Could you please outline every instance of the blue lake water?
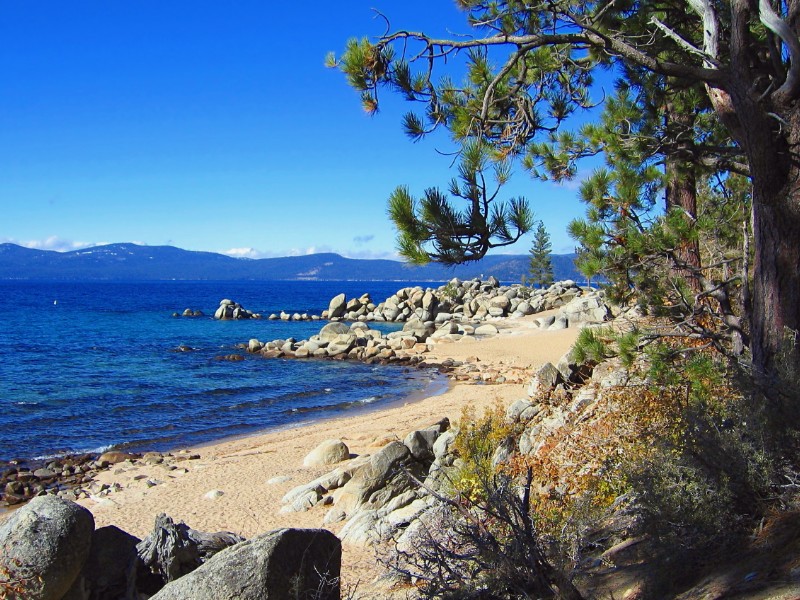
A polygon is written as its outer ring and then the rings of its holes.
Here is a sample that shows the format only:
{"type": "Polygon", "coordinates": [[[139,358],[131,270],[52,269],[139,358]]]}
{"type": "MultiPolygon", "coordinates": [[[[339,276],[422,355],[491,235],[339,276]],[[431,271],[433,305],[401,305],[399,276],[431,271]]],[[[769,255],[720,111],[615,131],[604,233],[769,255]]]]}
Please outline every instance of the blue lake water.
{"type": "Polygon", "coordinates": [[[222,298],[229,298],[249,309],[266,315],[278,311],[320,313],[336,293],[345,292],[349,298],[369,291],[376,304],[408,284],[393,282],[154,282],[139,283],[35,282],[0,281],[6,313],[0,324],[0,460],[48,456],[64,453],[95,451],[112,446],[136,450],[164,450],[284,426],[402,400],[438,379],[435,374],[406,367],[369,365],[343,361],[267,359],[252,355],[237,363],[216,358],[236,351],[234,346],[255,337],[263,341],[287,337],[306,338],[317,332],[324,322],[216,321],[211,316],[222,298]],[[203,310],[205,318],[174,318],[171,314],[187,308],[203,310]],[[191,345],[195,352],[175,352],[178,345],[191,345]]]}

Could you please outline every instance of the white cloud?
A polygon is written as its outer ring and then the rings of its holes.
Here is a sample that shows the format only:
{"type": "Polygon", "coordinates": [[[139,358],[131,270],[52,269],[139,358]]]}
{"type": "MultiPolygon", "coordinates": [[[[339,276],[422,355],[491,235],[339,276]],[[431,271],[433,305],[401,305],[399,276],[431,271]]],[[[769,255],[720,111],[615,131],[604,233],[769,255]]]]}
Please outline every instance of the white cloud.
{"type": "Polygon", "coordinates": [[[394,260],[401,260],[401,259],[398,253],[394,251],[381,251],[359,250],[357,251],[341,252],[342,255],[348,258],[373,260],[377,259],[394,260]]]}
{"type": "Polygon", "coordinates": [[[305,248],[293,248],[287,251],[287,253],[283,256],[302,256],[323,253],[338,252],[331,247],[326,245],[320,246],[313,245],[305,248]]]}
{"type": "Polygon", "coordinates": [[[233,248],[226,250],[220,251],[220,253],[233,257],[238,258],[260,258],[264,257],[264,253],[254,248],[250,247],[243,247],[239,248],[233,248]]]}
{"type": "Polygon", "coordinates": [[[39,240],[19,240],[14,238],[4,237],[0,238],[0,242],[7,243],[13,243],[27,248],[63,252],[101,245],[105,243],[75,241],[61,238],[57,236],[52,236],[39,240]]]}

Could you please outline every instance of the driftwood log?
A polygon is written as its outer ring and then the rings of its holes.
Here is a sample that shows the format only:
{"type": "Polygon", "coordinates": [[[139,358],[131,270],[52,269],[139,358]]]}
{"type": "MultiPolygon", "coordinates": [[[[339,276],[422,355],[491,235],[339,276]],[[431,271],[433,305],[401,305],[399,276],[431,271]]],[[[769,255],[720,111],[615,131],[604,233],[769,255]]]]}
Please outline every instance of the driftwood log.
{"type": "Polygon", "coordinates": [[[191,572],[209,559],[218,552],[232,545],[242,542],[245,538],[230,532],[205,533],[193,529],[182,522],[176,523],[163,512],[156,519],[152,533],[137,545],[138,556],[151,573],[159,576],[165,584],[191,572]]]}

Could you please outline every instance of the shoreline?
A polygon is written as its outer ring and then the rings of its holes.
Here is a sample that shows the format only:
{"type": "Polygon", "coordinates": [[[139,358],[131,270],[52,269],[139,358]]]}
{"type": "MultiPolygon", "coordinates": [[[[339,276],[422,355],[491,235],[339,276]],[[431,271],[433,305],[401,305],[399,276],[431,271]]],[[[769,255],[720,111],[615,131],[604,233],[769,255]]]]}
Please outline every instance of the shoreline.
{"type": "Polygon", "coordinates": [[[377,403],[354,401],[351,407],[339,410],[333,409],[326,411],[319,411],[325,413],[316,418],[284,424],[270,426],[247,433],[227,435],[210,441],[189,445],[177,446],[163,453],[193,453],[224,444],[238,442],[253,437],[261,437],[324,424],[330,421],[342,419],[362,417],[374,412],[379,412],[419,402],[446,394],[456,383],[444,373],[435,368],[431,367],[430,372],[434,374],[424,388],[412,391],[401,397],[387,401],[377,403]],[[362,406],[355,406],[358,402],[362,406]]]}
{"type": "MultiPolygon", "coordinates": [[[[33,475],[39,470],[53,470],[52,476],[44,479],[34,478],[43,490],[78,490],[92,487],[104,471],[116,469],[115,463],[100,467],[100,459],[106,454],[125,454],[139,460],[148,455],[158,454],[167,457],[178,455],[193,454],[217,445],[235,442],[252,437],[258,437],[315,426],[331,420],[353,418],[417,402],[446,393],[453,383],[441,367],[432,366],[426,368],[413,365],[395,365],[410,370],[403,374],[406,378],[422,385],[402,395],[376,402],[357,400],[341,405],[319,409],[317,415],[305,416],[302,409],[297,411],[301,418],[291,422],[271,424],[242,433],[232,433],[197,443],[181,443],[161,449],[139,442],[132,448],[129,442],[110,444],[102,448],[80,452],[70,452],[38,457],[16,457],[0,463],[4,471],[14,471],[18,468],[33,475]],[[62,467],[53,467],[54,463],[86,468],[86,473],[91,477],[82,481],[76,481],[76,477],[80,477],[80,471],[69,474],[58,474],[62,467]]],[[[29,502],[30,498],[7,499],[0,506],[0,522],[10,513],[29,502]]],[[[9,482],[3,474],[2,486],[9,482]]]]}
{"type": "MultiPolygon", "coordinates": [[[[163,513],[200,531],[230,531],[249,537],[282,527],[314,528],[325,527],[337,535],[345,523],[322,525],[328,507],[318,506],[306,512],[281,512],[283,496],[294,487],[302,485],[330,471],[332,467],[303,467],[303,458],[322,442],[329,439],[340,439],[346,443],[353,457],[375,453],[390,441],[403,439],[410,431],[431,425],[446,417],[456,425],[465,407],[470,406],[478,413],[497,405],[504,408],[519,398],[527,397],[526,383],[502,383],[484,384],[478,381],[451,381],[443,393],[432,395],[420,392],[420,397],[352,415],[342,415],[277,431],[245,436],[182,450],[162,462],[122,462],[100,473],[95,481],[107,487],[108,495],[97,494],[77,501],[93,513],[97,527],[113,525],[141,539],[150,533],[157,515],[163,513]]],[[[573,344],[579,330],[541,331],[532,325],[532,317],[505,319],[501,333],[494,337],[436,345],[432,353],[439,361],[473,359],[500,369],[524,369],[530,377],[534,368],[546,362],[556,362],[573,344]]],[[[372,548],[346,542],[342,576],[347,585],[368,584],[379,574],[372,548]]]]}

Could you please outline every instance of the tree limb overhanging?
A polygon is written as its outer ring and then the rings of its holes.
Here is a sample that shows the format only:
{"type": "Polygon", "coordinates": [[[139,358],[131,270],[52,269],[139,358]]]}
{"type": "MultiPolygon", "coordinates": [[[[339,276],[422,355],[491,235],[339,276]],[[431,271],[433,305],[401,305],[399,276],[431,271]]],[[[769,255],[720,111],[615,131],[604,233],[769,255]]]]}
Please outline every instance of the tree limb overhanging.
{"type": "MultiPolygon", "coordinates": [[[[354,87],[362,92],[365,106],[377,110],[379,88],[390,88],[427,107],[424,118],[409,119],[411,132],[421,136],[444,126],[458,145],[476,139],[492,147],[500,160],[517,159],[536,176],[559,180],[575,176],[578,158],[611,149],[623,159],[645,156],[649,166],[663,169],[674,197],[691,204],[693,180],[733,173],[746,173],[752,183],[752,273],[740,281],[753,287],[748,314],[753,370],[766,389],[800,390],[800,348],[785,345],[800,329],[800,155],[800,38],[800,2],[773,3],[768,0],[667,0],[659,3],[562,0],[459,0],[473,35],[443,40],[409,28],[385,33],[374,42],[354,42],[338,64],[354,87]],[[621,75],[621,84],[636,92],[656,90],[648,128],[618,140],[588,137],[567,132],[570,116],[589,107],[594,75],[609,67],[621,75]],[[460,58],[466,63],[464,85],[455,85],[446,78],[435,82],[434,75],[460,58]],[[657,117],[678,100],[673,126],[684,118],[697,123],[691,134],[658,123],[657,117]],[[722,130],[721,145],[704,140],[709,130],[722,130]],[[713,152],[714,145],[735,147],[739,152],[713,152]],[[408,68],[418,64],[422,67],[413,75],[408,68]]],[[[489,245],[478,237],[465,237],[465,254],[445,249],[456,260],[478,254],[489,245]]],[[[644,195],[651,195],[660,185],[643,172],[644,195]]],[[[493,230],[506,239],[511,232],[499,217],[493,230]]],[[[628,212],[628,201],[614,205],[621,218],[628,212]]],[[[614,98],[606,93],[605,105],[614,98]]],[[[624,130],[624,120],[614,126],[624,130]]]]}

